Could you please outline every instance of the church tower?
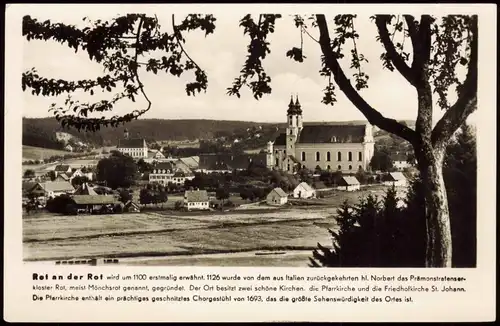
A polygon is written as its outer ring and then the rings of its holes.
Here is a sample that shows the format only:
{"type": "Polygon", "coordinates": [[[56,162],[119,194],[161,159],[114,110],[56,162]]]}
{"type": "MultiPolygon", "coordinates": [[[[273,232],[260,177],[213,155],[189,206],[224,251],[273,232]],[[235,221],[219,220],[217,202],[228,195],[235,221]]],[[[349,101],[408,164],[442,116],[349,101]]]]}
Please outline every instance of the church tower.
{"type": "Polygon", "coordinates": [[[288,157],[296,155],[295,150],[295,144],[298,138],[299,134],[303,127],[302,122],[302,113],[301,106],[298,99],[298,95],[294,103],[292,95],[289,103],[287,113],[287,122],[286,137],[285,162],[284,170],[289,172],[293,172],[293,161],[288,157]]]}
{"type": "Polygon", "coordinates": [[[374,153],[375,144],[373,134],[373,126],[369,123],[368,122],[365,126],[365,134],[362,145],[363,145],[363,161],[364,169],[367,170],[369,169],[369,165],[374,153]]]}

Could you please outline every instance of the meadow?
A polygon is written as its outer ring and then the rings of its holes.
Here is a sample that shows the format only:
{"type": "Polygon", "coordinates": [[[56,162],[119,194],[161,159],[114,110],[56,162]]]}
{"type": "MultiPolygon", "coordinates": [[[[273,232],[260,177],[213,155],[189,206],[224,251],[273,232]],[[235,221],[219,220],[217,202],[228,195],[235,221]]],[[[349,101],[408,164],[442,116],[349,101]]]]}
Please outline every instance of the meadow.
{"type": "Polygon", "coordinates": [[[252,214],[235,212],[211,214],[207,215],[144,213],[109,215],[58,216],[47,214],[23,217],[23,235],[24,259],[28,261],[99,257],[134,257],[186,255],[241,252],[259,250],[312,250],[318,241],[328,246],[331,242],[326,228],[335,228],[335,222],[333,218],[334,210],[326,208],[292,208],[252,214]]]}

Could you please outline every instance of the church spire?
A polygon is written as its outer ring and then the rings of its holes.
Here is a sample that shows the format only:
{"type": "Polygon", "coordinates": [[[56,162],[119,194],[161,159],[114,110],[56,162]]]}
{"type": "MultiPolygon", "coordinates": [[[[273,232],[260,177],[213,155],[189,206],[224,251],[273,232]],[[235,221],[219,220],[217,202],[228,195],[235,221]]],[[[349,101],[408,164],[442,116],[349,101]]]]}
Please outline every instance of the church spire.
{"type": "Polygon", "coordinates": [[[298,96],[296,94],[296,99],[294,104],[294,101],[293,96],[292,94],[288,107],[287,114],[290,115],[301,115],[302,113],[301,106],[298,100],[298,96]]]}
{"type": "Polygon", "coordinates": [[[298,94],[296,96],[295,108],[298,114],[302,114],[301,105],[299,101],[298,94]]]}

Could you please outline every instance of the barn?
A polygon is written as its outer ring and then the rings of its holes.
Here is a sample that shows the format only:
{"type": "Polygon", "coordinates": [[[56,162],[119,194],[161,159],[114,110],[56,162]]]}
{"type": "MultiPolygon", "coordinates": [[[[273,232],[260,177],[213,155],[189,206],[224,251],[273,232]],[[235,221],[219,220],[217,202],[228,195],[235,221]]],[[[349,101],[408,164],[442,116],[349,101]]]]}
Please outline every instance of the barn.
{"type": "Polygon", "coordinates": [[[305,182],[301,182],[294,190],[293,193],[293,197],[296,198],[301,198],[305,199],[310,198],[315,198],[316,196],[316,191],[310,185],[305,182]]]}
{"type": "Polygon", "coordinates": [[[360,188],[360,182],[353,176],[343,176],[339,181],[337,187],[338,190],[353,191],[359,190],[360,188]]]}
{"type": "Polygon", "coordinates": [[[386,174],[383,178],[383,184],[385,185],[399,187],[403,187],[407,185],[407,180],[403,173],[399,172],[393,172],[386,174]]]}
{"type": "Polygon", "coordinates": [[[288,200],[288,196],[282,189],[278,187],[279,188],[275,188],[267,195],[266,200],[267,205],[280,206],[286,204],[288,200]]]}

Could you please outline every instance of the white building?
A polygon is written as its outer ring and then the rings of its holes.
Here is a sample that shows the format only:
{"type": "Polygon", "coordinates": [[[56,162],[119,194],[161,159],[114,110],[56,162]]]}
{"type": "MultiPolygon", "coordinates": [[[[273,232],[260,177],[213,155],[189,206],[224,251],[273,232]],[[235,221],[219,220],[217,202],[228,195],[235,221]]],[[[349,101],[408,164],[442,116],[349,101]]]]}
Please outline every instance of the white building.
{"type": "Polygon", "coordinates": [[[166,158],[163,153],[159,150],[148,150],[148,157],[143,161],[150,163],[157,162],[161,162],[166,161],[166,158]]]}
{"type": "Polygon", "coordinates": [[[411,164],[409,164],[407,157],[407,155],[401,153],[397,153],[390,156],[393,163],[394,168],[401,171],[402,170],[411,166],[411,164]]]}
{"type": "Polygon", "coordinates": [[[59,196],[63,194],[72,194],[75,190],[71,183],[64,181],[55,181],[53,182],[49,182],[37,183],[31,191],[34,191],[43,193],[45,197],[49,198],[53,198],[59,196]]]}
{"type": "Polygon", "coordinates": [[[383,179],[383,184],[385,185],[399,187],[403,187],[407,185],[407,180],[403,173],[399,172],[392,172],[387,174],[386,174],[383,179]]]}
{"type": "Polygon", "coordinates": [[[125,155],[129,155],[135,159],[148,159],[148,147],[145,139],[141,138],[129,138],[129,134],[127,129],[125,128],[124,139],[120,139],[117,146],[117,150],[121,153],[125,155]]]}
{"type": "Polygon", "coordinates": [[[54,171],[56,176],[63,173],[65,174],[73,172],[72,171],[72,169],[70,165],[66,164],[55,165],[54,171]]]}
{"type": "Polygon", "coordinates": [[[343,176],[339,181],[337,188],[338,190],[353,191],[360,190],[360,182],[353,176],[343,176]]]}
{"type": "Polygon", "coordinates": [[[185,181],[194,179],[194,175],[190,173],[187,173],[176,167],[173,163],[169,162],[163,162],[155,165],[152,171],[149,175],[149,182],[154,183],[159,183],[165,185],[172,183],[179,185],[184,185],[185,181]]]}
{"type": "Polygon", "coordinates": [[[209,198],[208,194],[206,190],[193,190],[191,191],[186,191],[184,197],[184,207],[188,210],[208,210],[210,209],[209,204],[209,198]]]}
{"type": "Polygon", "coordinates": [[[266,202],[268,205],[279,206],[286,204],[288,200],[288,196],[282,189],[278,187],[270,191],[266,198],[266,202]]]}
{"type": "Polygon", "coordinates": [[[280,134],[273,142],[268,142],[267,155],[267,168],[273,168],[292,173],[303,167],[314,171],[318,167],[323,170],[350,172],[355,172],[360,169],[368,170],[370,161],[374,153],[373,127],[369,124],[311,124],[303,125],[301,106],[297,97],[295,104],[292,97],[287,112],[287,119],[288,125],[285,133],[280,134]]]}
{"type": "Polygon", "coordinates": [[[293,197],[296,198],[301,198],[305,199],[310,198],[315,198],[316,196],[316,192],[310,185],[305,182],[302,182],[294,189],[293,193],[293,197]]]}
{"type": "Polygon", "coordinates": [[[74,151],[73,150],[73,147],[69,144],[68,143],[65,147],[66,150],[70,152],[74,151]]]}

